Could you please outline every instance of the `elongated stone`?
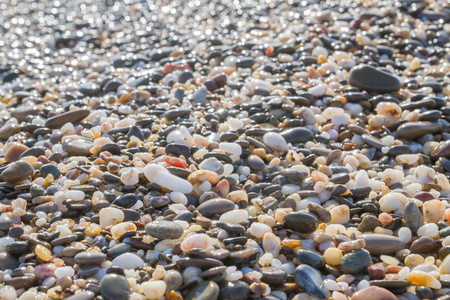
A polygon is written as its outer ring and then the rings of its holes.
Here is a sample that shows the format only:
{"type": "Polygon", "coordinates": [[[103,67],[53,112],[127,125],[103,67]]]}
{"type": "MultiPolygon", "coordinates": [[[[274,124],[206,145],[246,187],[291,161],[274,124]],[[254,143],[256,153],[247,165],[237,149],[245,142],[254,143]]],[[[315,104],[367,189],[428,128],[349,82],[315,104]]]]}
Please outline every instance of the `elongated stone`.
{"type": "Polygon", "coordinates": [[[155,164],[148,164],[144,169],[144,174],[150,182],[155,183],[167,189],[184,193],[188,193],[192,192],[193,188],[192,184],[188,181],[184,179],[178,177],[172,174],[167,170],[163,167],[155,164]]]}
{"type": "Polygon", "coordinates": [[[235,204],[231,201],[227,199],[221,198],[217,198],[219,199],[212,199],[204,202],[200,205],[199,205],[197,209],[202,215],[206,217],[210,217],[215,215],[218,214],[222,214],[229,211],[233,210],[235,206],[235,204]]]}
{"type": "Polygon", "coordinates": [[[281,133],[281,135],[285,140],[287,143],[291,143],[293,144],[298,143],[302,143],[313,140],[313,133],[309,130],[305,128],[299,127],[296,128],[294,128],[286,130],[281,133]]]}
{"type": "Polygon", "coordinates": [[[420,137],[426,134],[439,132],[443,127],[444,126],[440,123],[436,123],[428,124],[420,122],[409,122],[399,126],[397,130],[397,133],[400,138],[409,139],[415,139],[420,137]]]}
{"type": "Polygon", "coordinates": [[[365,240],[366,244],[364,248],[369,251],[371,255],[375,256],[382,255],[394,254],[398,251],[405,248],[406,245],[400,238],[392,236],[381,234],[361,234],[358,238],[365,240]]]}
{"type": "Polygon", "coordinates": [[[405,207],[404,216],[404,220],[406,224],[406,226],[410,229],[412,233],[417,233],[417,231],[423,224],[423,219],[420,210],[414,202],[408,202],[405,207]]]}
{"type": "Polygon", "coordinates": [[[81,109],[79,110],[70,111],[63,113],[59,114],[50,118],[46,120],[45,126],[52,129],[58,129],[60,128],[67,123],[77,123],[81,121],[85,118],[90,114],[90,110],[86,109],[81,109]]]}
{"type": "Polygon", "coordinates": [[[295,283],[304,290],[307,294],[320,298],[326,298],[326,290],[322,279],[320,274],[317,270],[313,268],[308,265],[302,264],[295,269],[294,276],[295,283]]]}
{"type": "Polygon", "coordinates": [[[147,233],[148,234],[153,237],[159,239],[163,240],[164,239],[176,239],[180,238],[183,234],[183,229],[181,226],[174,222],[166,221],[155,221],[146,225],[145,229],[147,233]]]}

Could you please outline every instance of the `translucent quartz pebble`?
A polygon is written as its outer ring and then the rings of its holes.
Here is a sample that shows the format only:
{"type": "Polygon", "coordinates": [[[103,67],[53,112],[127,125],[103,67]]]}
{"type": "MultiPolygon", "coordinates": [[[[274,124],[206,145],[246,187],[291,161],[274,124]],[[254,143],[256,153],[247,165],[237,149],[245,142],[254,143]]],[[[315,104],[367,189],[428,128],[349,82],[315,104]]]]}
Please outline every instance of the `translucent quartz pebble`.
{"type": "Polygon", "coordinates": [[[184,193],[188,193],[192,192],[193,188],[192,184],[187,181],[172,174],[163,167],[155,164],[148,164],[144,169],[144,173],[147,178],[150,182],[155,183],[167,189],[184,193]]]}

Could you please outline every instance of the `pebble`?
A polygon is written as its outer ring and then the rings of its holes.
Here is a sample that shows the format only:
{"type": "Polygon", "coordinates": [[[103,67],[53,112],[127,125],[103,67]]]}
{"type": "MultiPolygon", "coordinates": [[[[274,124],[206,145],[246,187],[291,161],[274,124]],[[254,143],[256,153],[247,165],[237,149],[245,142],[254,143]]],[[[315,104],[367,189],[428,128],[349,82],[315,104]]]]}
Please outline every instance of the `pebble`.
{"type": "Polygon", "coordinates": [[[343,270],[347,273],[354,275],[358,274],[363,273],[366,271],[367,267],[371,265],[372,263],[369,252],[364,250],[358,250],[344,255],[342,258],[341,263],[343,270]]]}
{"type": "Polygon", "coordinates": [[[150,281],[144,282],[141,286],[142,292],[146,297],[146,299],[153,300],[160,299],[164,295],[167,286],[165,282],[161,280],[156,280],[154,281],[150,281]]]}
{"type": "Polygon", "coordinates": [[[106,274],[102,279],[99,286],[102,296],[108,299],[129,299],[129,293],[130,285],[125,277],[117,274],[106,274]]]}
{"type": "Polygon", "coordinates": [[[199,205],[197,209],[199,213],[206,217],[210,217],[215,215],[218,214],[220,215],[225,213],[234,209],[234,203],[228,199],[218,198],[219,199],[214,199],[208,200],[199,205]]]}
{"type": "Polygon", "coordinates": [[[162,239],[160,240],[169,239],[176,239],[180,238],[183,234],[183,229],[181,226],[174,222],[166,221],[153,221],[155,222],[148,223],[145,228],[147,234],[157,239],[162,239]]]}
{"type": "Polygon", "coordinates": [[[302,264],[295,269],[294,276],[295,283],[310,295],[315,297],[322,298],[326,298],[326,292],[324,284],[319,272],[313,268],[307,265],[302,264]]]}
{"type": "Polygon", "coordinates": [[[66,124],[69,123],[77,123],[81,121],[86,118],[90,114],[90,110],[86,109],[79,109],[81,110],[76,110],[70,111],[56,115],[46,120],[45,125],[47,127],[51,129],[58,129],[62,127],[66,124]]]}
{"type": "Polygon", "coordinates": [[[423,224],[423,218],[419,209],[415,203],[413,202],[408,202],[405,207],[404,218],[406,225],[413,233],[417,233],[417,231],[423,224]]]}
{"type": "Polygon", "coordinates": [[[169,173],[166,169],[162,167],[157,165],[149,164],[144,169],[144,173],[147,178],[150,182],[155,183],[163,187],[173,191],[177,191],[183,193],[188,193],[192,192],[193,188],[191,183],[183,179],[169,173]]]}
{"type": "Polygon", "coordinates": [[[311,233],[317,229],[318,225],[318,219],[314,215],[304,212],[293,212],[291,213],[287,213],[284,217],[283,221],[283,225],[287,228],[301,233],[311,233]]]}
{"type": "Polygon", "coordinates": [[[387,289],[376,286],[371,286],[360,290],[354,294],[352,295],[351,300],[361,300],[365,299],[382,300],[394,300],[398,299],[393,293],[388,290],[387,289]]]}
{"type": "Polygon", "coordinates": [[[369,251],[371,255],[383,255],[394,254],[398,251],[405,248],[405,244],[400,238],[392,236],[381,234],[364,234],[359,236],[359,238],[364,240],[366,244],[364,248],[369,251]]]}
{"type": "Polygon", "coordinates": [[[288,148],[288,146],[284,138],[280,134],[273,132],[268,132],[263,136],[263,140],[266,146],[267,146],[273,150],[279,152],[287,152],[288,148]]]}
{"type": "Polygon", "coordinates": [[[106,259],[106,255],[100,252],[97,252],[92,251],[88,252],[82,252],[74,256],[75,261],[79,264],[99,264],[103,263],[106,259]]]}
{"type": "Polygon", "coordinates": [[[401,83],[399,79],[395,76],[384,70],[378,69],[372,66],[368,65],[361,65],[355,67],[350,70],[349,79],[349,83],[354,86],[356,86],[362,90],[384,93],[385,92],[393,92],[398,91],[401,87],[401,83]]]}
{"type": "Polygon", "coordinates": [[[8,166],[1,174],[1,179],[6,182],[13,183],[26,179],[34,174],[34,170],[32,166],[28,162],[24,161],[18,161],[8,165],[8,166]]]}
{"type": "Polygon", "coordinates": [[[135,254],[131,253],[125,253],[115,257],[112,261],[112,265],[115,266],[119,267],[123,269],[134,269],[143,266],[144,262],[140,257],[135,254]]]}
{"type": "Polygon", "coordinates": [[[219,287],[216,282],[212,281],[204,281],[191,290],[186,296],[186,300],[192,300],[196,299],[199,300],[218,299],[219,293],[219,287]]]}

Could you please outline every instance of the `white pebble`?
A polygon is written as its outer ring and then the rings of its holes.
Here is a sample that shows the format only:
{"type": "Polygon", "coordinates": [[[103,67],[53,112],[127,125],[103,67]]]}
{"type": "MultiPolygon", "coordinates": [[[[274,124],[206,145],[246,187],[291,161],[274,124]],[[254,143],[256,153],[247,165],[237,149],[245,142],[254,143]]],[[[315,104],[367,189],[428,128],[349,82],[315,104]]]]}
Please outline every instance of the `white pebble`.
{"type": "Polygon", "coordinates": [[[439,228],[436,224],[432,223],[430,223],[422,226],[418,229],[417,234],[419,236],[423,236],[432,237],[437,236],[439,232],[439,228]]]}
{"type": "Polygon", "coordinates": [[[163,167],[155,164],[148,164],[144,169],[144,173],[147,178],[150,182],[155,183],[163,187],[173,191],[176,191],[187,194],[192,192],[193,188],[192,184],[186,180],[172,174],[163,167]]]}
{"type": "Polygon", "coordinates": [[[228,222],[231,223],[235,224],[239,224],[246,221],[248,217],[248,213],[247,210],[241,209],[237,210],[233,210],[225,213],[220,216],[220,221],[228,222]]]}
{"type": "Polygon", "coordinates": [[[166,289],[167,286],[165,282],[161,280],[157,280],[155,281],[148,281],[141,284],[141,289],[143,294],[150,300],[156,300],[163,297],[165,293],[166,289]]]}
{"type": "Polygon", "coordinates": [[[135,269],[135,268],[143,266],[144,262],[140,257],[135,254],[131,253],[125,253],[120,255],[112,260],[112,265],[117,266],[123,269],[135,269]]]}

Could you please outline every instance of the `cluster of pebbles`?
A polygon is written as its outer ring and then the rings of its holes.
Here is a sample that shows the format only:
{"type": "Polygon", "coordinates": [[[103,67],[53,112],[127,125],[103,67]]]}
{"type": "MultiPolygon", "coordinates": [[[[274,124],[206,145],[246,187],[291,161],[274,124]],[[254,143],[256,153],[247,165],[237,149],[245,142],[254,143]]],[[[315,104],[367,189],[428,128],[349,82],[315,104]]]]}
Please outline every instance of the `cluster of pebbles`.
{"type": "Polygon", "coordinates": [[[225,1],[190,0],[158,1],[79,1],[8,1],[0,3],[0,65],[0,299],[115,299],[208,299],[287,299],[382,300],[450,299],[450,5],[444,0],[354,1],[273,0],[225,1]]]}

